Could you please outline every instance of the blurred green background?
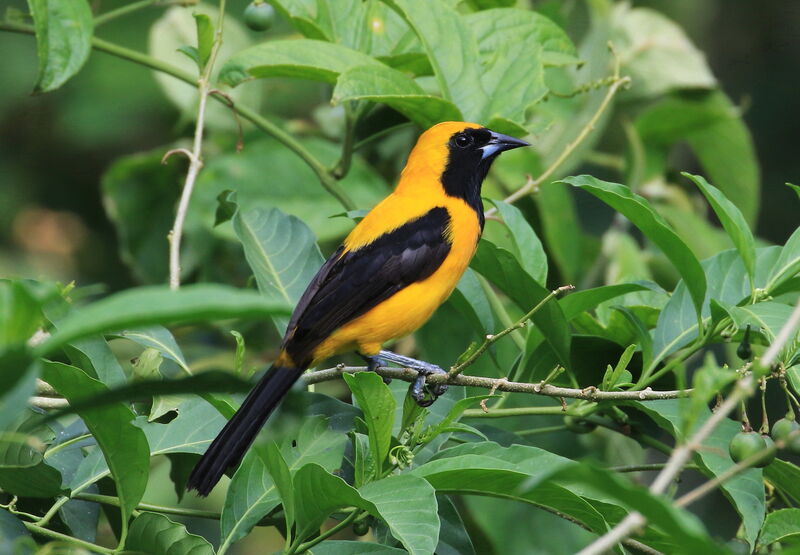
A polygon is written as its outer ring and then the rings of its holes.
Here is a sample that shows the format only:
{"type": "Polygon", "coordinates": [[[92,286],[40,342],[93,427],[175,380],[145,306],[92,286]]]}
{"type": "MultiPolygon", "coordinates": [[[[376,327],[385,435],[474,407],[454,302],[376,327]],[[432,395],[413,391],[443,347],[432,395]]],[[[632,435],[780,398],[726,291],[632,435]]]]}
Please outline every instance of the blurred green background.
{"type": "MultiPolygon", "coordinates": [[[[104,211],[100,191],[101,176],[118,157],[155,149],[191,134],[192,126],[167,99],[149,70],[96,51],[81,72],[57,92],[39,96],[30,95],[36,77],[37,65],[33,36],[0,33],[0,179],[0,275],[77,280],[79,284],[103,283],[115,291],[135,281],[119,257],[115,232],[104,211]]],[[[800,4],[795,0],[760,2],[744,0],[654,0],[632,3],[658,10],[676,20],[705,53],[724,90],[742,109],[755,141],[762,172],[762,204],[757,234],[770,242],[782,243],[800,221],[793,192],[783,182],[800,180],[800,164],[796,137],[800,116],[797,93],[800,88],[800,4]]],[[[315,110],[322,122],[329,92],[325,86],[304,81],[270,80],[263,86],[262,109],[275,116],[292,119],[299,129],[306,126],[315,110]]],[[[97,30],[97,35],[138,50],[148,50],[148,30],[164,11],[155,7],[109,23],[97,30]]],[[[558,20],[577,38],[583,29],[581,1],[532,3],[558,20]]],[[[251,33],[254,41],[291,31],[281,21],[267,34],[251,33]]],[[[230,14],[240,18],[246,0],[229,1],[230,14]]],[[[123,1],[95,0],[102,12],[123,5],[123,1]]],[[[26,10],[24,0],[2,0],[2,12],[9,7],[26,10]]],[[[394,168],[387,168],[385,177],[391,181],[394,168]]],[[[213,159],[213,144],[206,157],[213,159]]]]}

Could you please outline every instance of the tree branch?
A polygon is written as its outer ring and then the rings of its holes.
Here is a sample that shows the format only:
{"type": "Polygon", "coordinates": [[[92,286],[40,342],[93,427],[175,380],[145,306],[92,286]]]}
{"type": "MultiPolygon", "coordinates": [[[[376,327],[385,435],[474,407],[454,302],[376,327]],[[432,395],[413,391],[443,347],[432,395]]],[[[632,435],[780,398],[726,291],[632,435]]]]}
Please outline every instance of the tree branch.
{"type": "MultiPolygon", "coordinates": [[[[644,401],[662,399],[674,399],[688,396],[692,390],[655,391],[649,388],[641,391],[601,391],[593,387],[582,389],[567,388],[539,383],[512,382],[502,378],[495,378],[459,375],[451,377],[445,374],[433,374],[426,378],[427,383],[435,384],[444,383],[450,385],[476,387],[499,391],[505,391],[561,398],[581,399],[589,401],[634,400],[644,401]]],[[[341,365],[336,367],[307,373],[301,377],[305,385],[309,385],[340,378],[342,374],[368,371],[365,366],[353,367],[341,365]]],[[[409,368],[379,367],[375,372],[381,376],[413,383],[417,376],[417,371],[409,368]]]]}

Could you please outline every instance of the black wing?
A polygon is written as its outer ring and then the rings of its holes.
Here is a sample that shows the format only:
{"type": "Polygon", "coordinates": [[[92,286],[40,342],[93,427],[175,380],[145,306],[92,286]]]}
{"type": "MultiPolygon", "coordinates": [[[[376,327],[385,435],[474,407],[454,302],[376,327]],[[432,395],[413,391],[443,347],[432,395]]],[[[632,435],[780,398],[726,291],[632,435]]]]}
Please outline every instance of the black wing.
{"type": "Polygon", "coordinates": [[[290,320],[283,347],[297,364],[308,363],[314,348],[338,328],[369,310],[410,284],[427,278],[439,267],[452,247],[445,234],[451,219],[446,208],[437,206],[425,214],[382,236],[362,248],[342,254],[343,247],[339,248],[325,263],[311,282],[299,302],[290,320]]]}

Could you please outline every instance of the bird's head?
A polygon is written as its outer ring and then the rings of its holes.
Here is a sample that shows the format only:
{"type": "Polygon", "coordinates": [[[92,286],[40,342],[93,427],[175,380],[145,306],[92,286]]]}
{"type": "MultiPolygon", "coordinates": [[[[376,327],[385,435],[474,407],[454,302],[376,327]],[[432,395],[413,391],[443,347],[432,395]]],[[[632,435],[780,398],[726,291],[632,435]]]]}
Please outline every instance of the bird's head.
{"type": "Polygon", "coordinates": [[[430,182],[433,177],[439,182],[447,195],[461,198],[480,211],[480,189],[492,163],[501,152],[524,146],[530,146],[527,142],[493,131],[475,123],[461,122],[442,122],[423,132],[411,153],[400,186],[419,187],[420,183],[430,182]]]}

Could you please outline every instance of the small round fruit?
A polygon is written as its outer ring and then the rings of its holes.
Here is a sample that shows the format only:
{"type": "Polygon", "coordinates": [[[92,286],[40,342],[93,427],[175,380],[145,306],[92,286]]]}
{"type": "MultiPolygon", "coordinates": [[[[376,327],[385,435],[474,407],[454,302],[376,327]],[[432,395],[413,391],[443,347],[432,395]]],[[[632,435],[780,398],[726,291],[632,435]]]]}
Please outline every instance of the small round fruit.
{"type": "Polygon", "coordinates": [[[764,438],[758,432],[740,432],[733,437],[729,445],[729,453],[734,462],[738,463],[746,459],[767,448],[767,444],[764,438]]]}
{"type": "Polygon", "coordinates": [[[262,0],[255,0],[246,7],[244,13],[244,20],[246,25],[251,29],[255,31],[267,31],[272,25],[275,18],[275,11],[273,7],[262,0]]]}
{"type": "Polygon", "coordinates": [[[800,434],[797,434],[789,439],[789,435],[800,430],[800,425],[795,420],[791,420],[787,418],[783,418],[773,423],[771,433],[772,439],[776,441],[789,441],[800,434]]]}
{"type": "Polygon", "coordinates": [[[365,520],[358,520],[353,523],[352,530],[353,528],[353,533],[357,536],[364,536],[369,532],[370,528],[369,523],[365,520]]]}
{"type": "Polygon", "coordinates": [[[571,432],[578,434],[584,434],[592,432],[597,426],[596,424],[581,418],[568,415],[564,417],[564,424],[571,432]]]}
{"type": "Polygon", "coordinates": [[[768,435],[764,434],[762,436],[768,449],[771,449],[770,453],[762,458],[755,464],[753,466],[757,468],[761,468],[767,466],[773,462],[776,456],[776,451],[775,444],[772,438],[768,435]]]}

